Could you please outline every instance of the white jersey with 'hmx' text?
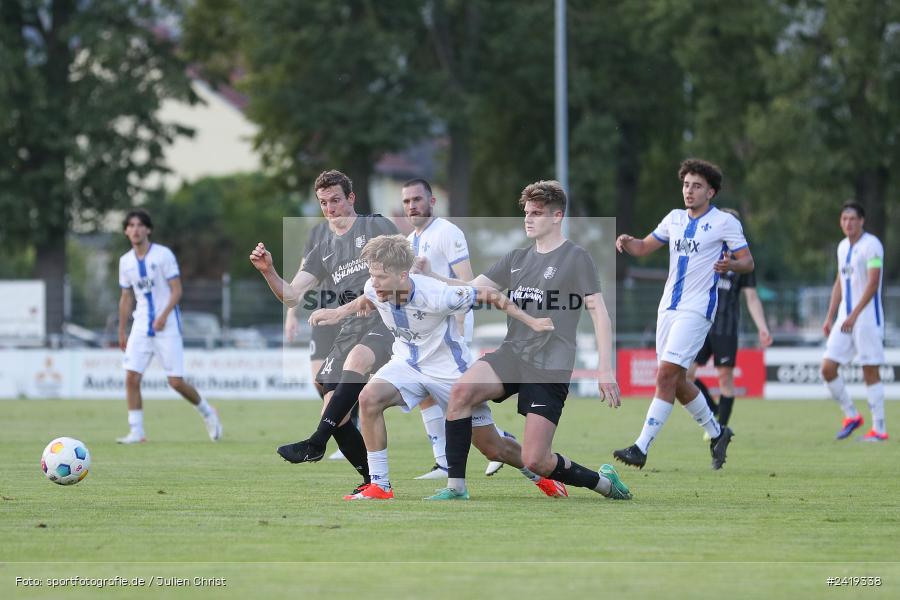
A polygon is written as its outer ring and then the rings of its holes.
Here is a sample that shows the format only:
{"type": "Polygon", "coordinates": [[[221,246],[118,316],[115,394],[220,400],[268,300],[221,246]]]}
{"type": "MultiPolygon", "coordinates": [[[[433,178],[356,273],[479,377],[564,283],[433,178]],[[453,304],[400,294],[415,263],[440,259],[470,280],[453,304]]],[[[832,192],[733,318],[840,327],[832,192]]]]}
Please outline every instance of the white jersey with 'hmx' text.
{"type": "Polygon", "coordinates": [[[157,316],[167,305],[171,296],[169,280],[179,277],[179,268],[175,256],[169,248],[152,242],[144,258],[138,258],[133,249],[119,258],[119,283],[121,288],[132,288],[136,299],[136,307],[133,316],[135,331],[140,331],[151,337],[158,334],[181,334],[180,314],[177,305],[174,310],[174,318],[167,319],[165,328],[161,331],[154,332],[152,325],[157,316]]]}
{"type": "Polygon", "coordinates": [[[451,286],[430,277],[419,275],[409,275],[412,286],[407,302],[396,306],[393,298],[383,302],[379,300],[370,280],[365,284],[365,295],[376,307],[385,324],[395,336],[393,351],[394,359],[401,358],[416,370],[427,376],[442,379],[449,379],[458,377],[467,370],[472,361],[467,345],[458,331],[454,315],[469,311],[475,302],[476,290],[469,286],[451,286]]]}
{"type": "MultiPolygon", "coordinates": [[[[838,317],[840,321],[851,313],[862,296],[868,281],[868,269],[873,268],[883,269],[883,246],[877,237],[865,231],[857,242],[851,245],[847,237],[838,244],[837,255],[842,294],[838,317]]],[[[882,279],[880,276],[877,290],[871,301],[864,307],[859,316],[857,322],[869,321],[879,327],[883,325],[883,310],[881,298],[882,279]]]]}
{"type": "Polygon", "coordinates": [[[714,263],[720,259],[725,251],[735,252],[748,246],[740,222],[733,216],[710,206],[706,212],[695,219],[690,217],[685,209],[672,210],[660,223],[652,233],[655,238],[669,246],[670,260],[668,277],[658,312],[669,310],[694,312],[711,321],[716,314],[718,274],[713,271],[714,263]]]}

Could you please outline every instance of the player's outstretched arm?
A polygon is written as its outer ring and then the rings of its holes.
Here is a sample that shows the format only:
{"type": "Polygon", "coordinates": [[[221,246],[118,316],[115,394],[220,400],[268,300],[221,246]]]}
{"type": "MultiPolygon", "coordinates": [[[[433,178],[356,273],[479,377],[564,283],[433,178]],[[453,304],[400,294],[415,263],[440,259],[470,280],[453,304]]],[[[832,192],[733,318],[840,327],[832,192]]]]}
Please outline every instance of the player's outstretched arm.
{"type": "Polygon", "coordinates": [[[606,400],[609,406],[616,408],[620,405],[620,394],[619,389],[612,366],[612,354],[614,347],[612,336],[612,324],[601,293],[587,295],[585,302],[586,307],[591,317],[594,330],[598,354],[598,386],[601,398],[606,400]]]}
{"type": "Polygon", "coordinates": [[[366,314],[377,307],[365,296],[361,296],[350,302],[337,308],[329,309],[318,309],[311,314],[308,321],[311,326],[329,325],[337,324],[344,319],[359,314],[366,314]]]}
{"type": "Polygon", "coordinates": [[[290,307],[286,310],[284,328],[284,338],[286,342],[291,343],[294,341],[298,332],[298,328],[299,324],[296,313],[297,309],[296,307],[290,307]]]}
{"type": "Polygon", "coordinates": [[[748,311],[757,328],[761,345],[764,349],[772,344],[772,337],[769,331],[766,321],[763,305],[755,288],[747,286],[744,290],[748,311]]]}
{"type": "Polygon", "coordinates": [[[639,257],[647,255],[662,247],[664,243],[651,234],[640,240],[628,234],[621,234],[616,240],[616,248],[619,253],[626,253],[633,256],[639,257]]]}
{"type": "Polygon", "coordinates": [[[730,271],[741,274],[752,272],[755,267],[753,258],[748,248],[744,247],[734,252],[726,252],[722,258],[714,264],[714,269],[717,273],[724,274],[730,271]]]}
{"type": "MultiPolygon", "coordinates": [[[[461,281],[469,281],[474,280],[475,277],[469,259],[464,259],[453,265],[452,266],[453,270],[461,281]]],[[[459,333],[464,336],[465,334],[465,327],[466,313],[458,313],[455,317],[459,333]]]]}
{"type": "Polygon", "coordinates": [[[283,303],[289,307],[297,306],[304,294],[315,286],[319,281],[311,274],[302,270],[298,271],[293,280],[289,283],[280,277],[274,267],[271,253],[265,247],[261,241],[250,253],[249,258],[254,267],[262,274],[275,296],[283,303]]]}
{"type": "Polygon", "coordinates": [[[840,279],[840,274],[838,273],[832,288],[832,292],[830,298],[829,306],[823,326],[823,331],[826,338],[830,335],[833,324],[836,318],[838,309],[842,298],[842,289],[840,279]]]}
{"type": "Polygon", "coordinates": [[[482,302],[490,304],[499,309],[504,311],[507,315],[522,322],[535,331],[540,332],[555,330],[551,319],[547,318],[535,318],[523,311],[503,293],[494,287],[486,286],[473,286],[476,291],[475,302],[482,302]]]}
{"type": "Polygon", "coordinates": [[[123,288],[120,296],[119,307],[118,339],[119,347],[123,352],[126,348],[128,335],[127,334],[127,325],[129,317],[134,309],[134,297],[132,288],[123,288]]]}
{"type": "Polygon", "coordinates": [[[452,286],[490,287],[497,290],[504,289],[499,285],[482,274],[468,281],[461,279],[455,279],[446,277],[433,272],[430,266],[430,261],[425,257],[416,257],[413,268],[410,272],[424,275],[439,280],[452,286]]]}

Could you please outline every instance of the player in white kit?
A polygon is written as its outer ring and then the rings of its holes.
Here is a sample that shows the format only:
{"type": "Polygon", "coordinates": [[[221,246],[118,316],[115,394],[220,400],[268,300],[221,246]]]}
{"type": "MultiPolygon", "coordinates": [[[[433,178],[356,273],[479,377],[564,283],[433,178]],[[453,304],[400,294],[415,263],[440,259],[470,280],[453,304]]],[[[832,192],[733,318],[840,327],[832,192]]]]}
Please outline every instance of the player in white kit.
{"type": "MultiPolygon", "coordinates": [[[[393,498],[387,464],[387,435],[383,413],[390,406],[399,406],[407,413],[429,395],[445,410],[452,385],[472,365],[472,357],[455,321],[455,315],[468,313],[477,302],[487,302],[505,311],[536,331],[553,331],[551,319],[535,319],[519,309],[502,294],[492,289],[467,286],[452,286],[423,275],[409,275],[415,256],[407,239],[397,235],[377,238],[368,242],[361,256],[369,264],[370,277],[362,297],[338,309],[316,311],[310,318],[311,324],[330,323],[362,311],[375,309],[395,337],[392,359],[377,371],[360,395],[360,425],[367,445],[371,484],[344,498],[348,500],[393,498]]],[[[488,458],[516,466],[546,494],[552,496],[566,496],[565,486],[536,475],[524,468],[521,457],[521,448],[516,441],[497,432],[488,405],[482,405],[473,415],[473,442],[488,458]]]]}
{"type": "Polygon", "coordinates": [[[827,341],[822,367],[822,376],[831,395],[840,405],[845,417],[836,438],[845,439],[864,423],[863,417],[857,412],[837,367],[849,363],[855,356],[861,364],[872,418],[872,429],[860,439],[872,442],[887,441],[884,404],[884,388],[880,378],[879,368],[885,361],[883,342],[884,338],[884,317],[882,304],[883,246],[877,237],[864,231],[865,213],[862,205],[849,200],[843,205],[840,215],[840,226],[846,237],[839,243],[837,252],[838,272],[832,291],[828,312],[823,328],[827,341]]]}
{"type": "Polygon", "coordinates": [[[133,248],[119,259],[119,282],[122,289],[119,305],[119,346],[125,353],[123,365],[126,371],[126,389],[128,412],[129,434],[116,440],[124,445],[145,442],[141,389],[142,375],[155,354],[160,360],[171,387],[197,408],[205,422],[208,434],[212,441],[217,441],[222,436],[222,427],[216,410],[203,399],[195,388],[183,379],[183,344],[179,307],[182,291],[179,268],[175,256],[169,248],[151,242],[149,238],[153,227],[148,212],[138,209],[128,213],[124,221],[124,231],[133,248]],[[126,335],[126,325],[130,316],[134,318],[130,335],[126,335]]]}
{"type": "MultiPolygon", "coordinates": [[[[418,178],[405,182],[402,187],[402,201],[404,213],[415,229],[408,237],[416,257],[427,257],[434,271],[450,278],[468,281],[474,279],[470,261],[467,241],[462,230],[450,221],[434,215],[435,199],[429,181],[418,178]]],[[[435,463],[430,470],[415,479],[447,479],[447,470],[445,424],[444,410],[430,397],[422,401],[419,406],[426,432],[431,442],[435,463]]],[[[474,326],[474,313],[470,311],[456,316],[456,320],[466,342],[471,343],[474,326]]],[[[499,461],[490,461],[485,472],[490,477],[505,464],[499,461]]],[[[498,428],[500,434],[509,437],[513,435],[498,428]]]]}
{"type": "Polygon", "coordinates": [[[725,462],[727,447],[734,433],[727,427],[720,427],[700,391],[686,376],[686,372],[701,348],[715,316],[718,297],[717,287],[720,276],[730,271],[740,274],[753,271],[754,263],[739,221],[733,216],[717,209],[709,203],[721,188],[722,174],[716,165],[697,159],[688,159],[681,164],[678,175],[681,181],[685,209],[672,210],[651,234],[640,240],[624,233],[615,240],[618,251],[641,257],[668,244],[670,255],[669,275],[659,307],[656,337],[658,364],[655,396],[651,404],[641,433],[634,445],[614,452],[616,460],[641,468],[645,465],[649,447],[670,414],[676,397],[709,436],[713,469],[720,469],[725,462]]]}

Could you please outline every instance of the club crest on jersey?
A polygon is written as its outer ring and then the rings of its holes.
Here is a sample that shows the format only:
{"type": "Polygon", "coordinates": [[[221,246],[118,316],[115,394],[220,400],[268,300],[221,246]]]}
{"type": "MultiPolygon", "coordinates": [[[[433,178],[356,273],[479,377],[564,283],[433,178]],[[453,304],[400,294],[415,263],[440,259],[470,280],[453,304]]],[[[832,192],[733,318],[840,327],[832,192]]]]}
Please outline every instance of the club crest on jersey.
{"type": "Polygon", "coordinates": [[[557,272],[557,271],[556,267],[549,267],[543,272],[543,277],[548,280],[554,277],[557,272]]]}
{"type": "Polygon", "coordinates": [[[423,252],[427,253],[429,251],[430,247],[430,246],[429,242],[426,241],[423,247],[423,252]]]}
{"type": "Polygon", "coordinates": [[[840,270],[842,276],[847,277],[853,276],[854,269],[852,264],[844,264],[840,270]]]}
{"type": "Polygon", "coordinates": [[[703,231],[708,231],[713,227],[708,223],[704,223],[706,224],[702,225],[701,229],[703,229],[703,231]]]}
{"type": "Polygon", "coordinates": [[[367,240],[365,235],[361,235],[355,238],[355,245],[357,249],[362,249],[365,245],[367,240]]]}
{"type": "Polygon", "coordinates": [[[427,314],[420,310],[416,310],[413,314],[414,317],[419,320],[423,320],[427,315],[427,314]]]}

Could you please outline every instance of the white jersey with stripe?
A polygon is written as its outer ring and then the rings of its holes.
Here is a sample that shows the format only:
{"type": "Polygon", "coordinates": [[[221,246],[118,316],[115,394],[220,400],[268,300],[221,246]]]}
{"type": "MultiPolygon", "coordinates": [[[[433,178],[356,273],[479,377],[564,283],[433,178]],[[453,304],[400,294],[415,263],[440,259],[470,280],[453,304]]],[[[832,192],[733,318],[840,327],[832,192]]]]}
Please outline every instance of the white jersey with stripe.
{"type": "MultiPolygon", "coordinates": [[[[428,258],[432,271],[443,276],[456,279],[458,276],[452,267],[456,264],[469,259],[468,245],[464,234],[461,229],[451,222],[440,217],[435,217],[419,235],[414,230],[408,237],[416,256],[428,258]]],[[[465,339],[471,342],[474,326],[474,313],[469,312],[465,318],[465,339]]]]}
{"type": "Polygon", "coordinates": [[[735,252],[748,246],[739,221],[733,216],[711,205],[705,213],[696,218],[691,218],[685,209],[673,209],[660,223],[651,234],[659,241],[669,245],[670,261],[668,277],[659,307],[659,312],[670,310],[694,312],[711,321],[715,318],[718,297],[717,290],[719,275],[713,269],[714,265],[723,255],[726,250],[735,252]]]}
{"type": "Polygon", "coordinates": [[[419,275],[410,275],[412,287],[408,301],[398,306],[390,299],[384,302],[378,299],[370,279],[365,286],[365,295],[376,307],[385,324],[396,337],[392,349],[394,357],[404,360],[417,371],[427,376],[442,379],[456,378],[466,371],[472,362],[471,354],[455,323],[455,315],[469,311],[475,302],[476,292],[472,286],[452,286],[430,277],[419,275]]]}
{"type": "MultiPolygon", "coordinates": [[[[846,237],[839,243],[837,251],[838,268],[840,275],[842,293],[838,316],[841,320],[852,312],[863,294],[868,282],[868,269],[875,268],[883,269],[884,250],[879,238],[865,231],[854,245],[846,237]]],[[[860,312],[857,323],[868,321],[879,327],[883,326],[882,285],[882,276],[880,276],[877,290],[871,301],[860,312]]]]}
{"type": "Polygon", "coordinates": [[[171,295],[169,280],[179,277],[180,273],[176,258],[170,249],[159,244],[151,243],[147,252],[143,258],[138,258],[133,248],[119,258],[119,284],[122,289],[132,288],[136,299],[136,307],[133,313],[133,331],[138,331],[148,336],[161,335],[181,335],[181,326],[179,308],[175,306],[174,315],[170,315],[163,330],[154,333],[152,323],[169,302],[171,295]]]}

